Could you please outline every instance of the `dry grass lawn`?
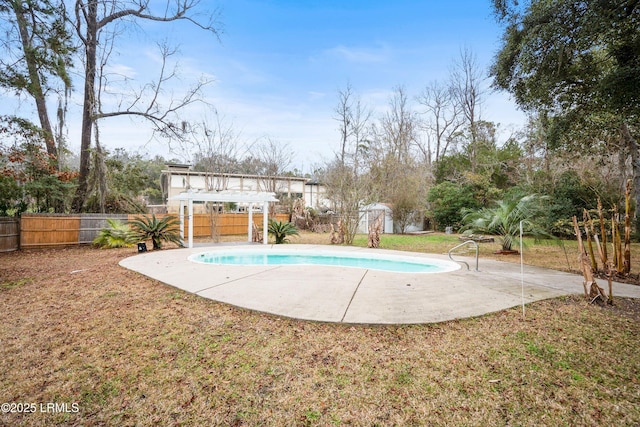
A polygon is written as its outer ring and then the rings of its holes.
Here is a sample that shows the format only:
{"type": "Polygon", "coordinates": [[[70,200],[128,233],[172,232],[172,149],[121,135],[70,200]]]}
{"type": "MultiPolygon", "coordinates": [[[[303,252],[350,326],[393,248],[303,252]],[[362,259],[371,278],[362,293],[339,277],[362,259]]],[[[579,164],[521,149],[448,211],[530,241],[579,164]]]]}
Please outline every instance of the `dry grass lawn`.
{"type": "MultiPolygon", "coordinates": [[[[17,426],[81,425],[85,426],[208,425],[254,426],[403,425],[565,426],[640,425],[640,300],[618,299],[615,307],[592,306],[579,297],[555,299],[528,305],[525,320],[519,308],[476,318],[429,325],[399,326],[359,326],[305,322],[248,311],[193,296],[119,267],[118,260],[134,254],[135,249],[101,250],[85,247],[0,254],[0,403],[9,403],[0,414],[0,425],[17,426]],[[35,413],[5,412],[5,408],[17,410],[35,402],[35,413]],[[47,412],[47,402],[59,405],[47,412]]],[[[451,244],[451,235],[408,237],[390,236],[383,246],[443,253],[451,244]]],[[[563,249],[542,246],[540,263],[567,270],[563,249]]],[[[303,235],[298,241],[313,242],[319,236],[303,235]]],[[[482,257],[489,256],[494,247],[482,246],[482,257]]],[[[575,264],[575,249],[567,256],[575,264]]],[[[533,247],[526,253],[532,261],[533,247]]]]}

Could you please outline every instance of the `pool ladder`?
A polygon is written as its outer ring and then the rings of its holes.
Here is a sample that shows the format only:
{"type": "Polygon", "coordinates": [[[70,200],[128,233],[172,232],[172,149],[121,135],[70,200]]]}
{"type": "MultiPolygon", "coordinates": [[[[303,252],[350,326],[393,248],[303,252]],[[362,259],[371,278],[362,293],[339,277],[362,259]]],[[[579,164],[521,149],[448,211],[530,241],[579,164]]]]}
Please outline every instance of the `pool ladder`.
{"type": "Polygon", "coordinates": [[[478,268],[479,251],[479,247],[477,242],[473,240],[468,240],[452,248],[448,251],[448,255],[449,257],[452,261],[464,264],[467,266],[467,270],[471,270],[469,265],[466,261],[458,260],[454,260],[452,256],[452,252],[457,249],[464,246],[469,244],[473,244],[475,247],[475,253],[476,264],[475,271],[479,271],[478,268]]]}

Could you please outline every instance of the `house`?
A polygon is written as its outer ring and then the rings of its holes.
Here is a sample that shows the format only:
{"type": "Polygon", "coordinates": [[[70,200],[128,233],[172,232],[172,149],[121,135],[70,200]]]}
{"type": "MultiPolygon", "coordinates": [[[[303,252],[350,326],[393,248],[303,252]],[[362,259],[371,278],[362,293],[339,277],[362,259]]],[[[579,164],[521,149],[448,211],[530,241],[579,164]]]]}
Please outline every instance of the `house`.
{"type": "MultiPolygon", "coordinates": [[[[191,170],[191,166],[184,164],[168,164],[162,172],[161,179],[161,186],[169,214],[179,211],[179,202],[171,199],[184,191],[226,191],[249,192],[273,192],[280,201],[287,197],[292,199],[303,198],[306,205],[320,210],[329,205],[325,195],[325,188],[322,184],[304,177],[284,176],[263,176],[259,175],[200,172],[191,170]]],[[[242,205],[238,207],[239,211],[243,209],[242,205]]]]}

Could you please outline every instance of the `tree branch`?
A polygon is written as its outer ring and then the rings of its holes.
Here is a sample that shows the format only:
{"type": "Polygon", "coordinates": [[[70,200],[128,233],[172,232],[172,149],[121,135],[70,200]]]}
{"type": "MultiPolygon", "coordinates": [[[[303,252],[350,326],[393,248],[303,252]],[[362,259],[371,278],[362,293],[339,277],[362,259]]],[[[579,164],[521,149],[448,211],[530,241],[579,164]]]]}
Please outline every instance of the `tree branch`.
{"type": "MultiPolygon", "coordinates": [[[[106,16],[98,22],[98,29],[103,27],[116,20],[127,16],[131,16],[142,19],[161,22],[168,22],[182,20],[188,21],[201,29],[208,31],[218,36],[220,31],[214,26],[215,20],[212,16],[205,25],[187,14],[199,4],[199,1],[193,0],[181,0],[176,3],[176,7],[174,11],[170,13],[166,13],[162,16],[152,14],[149,9],[149,0],[137,1],[138,7],[121,10],[113,13],[106,16]]],[[[167,1],[167,6],[170,4],[167,1]]]]}

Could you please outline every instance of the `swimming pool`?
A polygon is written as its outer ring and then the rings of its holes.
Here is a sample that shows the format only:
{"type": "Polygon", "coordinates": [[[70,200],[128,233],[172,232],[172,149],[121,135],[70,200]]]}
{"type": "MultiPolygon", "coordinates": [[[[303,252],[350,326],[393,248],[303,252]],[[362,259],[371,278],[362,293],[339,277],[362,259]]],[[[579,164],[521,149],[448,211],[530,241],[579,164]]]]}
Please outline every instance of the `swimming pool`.
{"type": "Polygon", "coordinates": [[[241,266],[256,266],[269,265],[280,266],[303,265],[317,265],[321,266],[359,268],[401,273],[440,273],[458,270],[461,265],[449,261],[430,258],[373,254],[369,253],[363,254],[350,254],[326,252],[319,252],[307,254],[296,252],[271,252],[267,253],[263,251],[237,251],[222,253],[216,251],[194,254],[189,257],[190,261],[207,264],[241,266]]]}

